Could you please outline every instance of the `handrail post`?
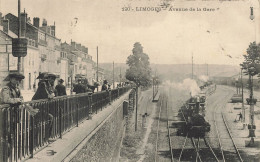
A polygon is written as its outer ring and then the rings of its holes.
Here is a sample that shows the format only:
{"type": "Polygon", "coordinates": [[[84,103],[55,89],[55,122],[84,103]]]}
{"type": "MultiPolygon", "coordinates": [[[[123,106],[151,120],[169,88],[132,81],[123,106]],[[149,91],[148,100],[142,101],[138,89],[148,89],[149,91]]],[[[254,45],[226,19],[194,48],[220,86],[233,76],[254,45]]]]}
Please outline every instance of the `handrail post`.
{"type": "Polygon", "coordinates": [[[3,115],[3,111],[1,110],[0,114],[0,118],[1,122],[0,129],[1,138],[0,141],[1,139],[0,144],[0,150],[1,148],[0,152],[1,150],[0,155],[0,159],[1,157],[0,161],[5,161],[5,145],[6,147],[5,143],[5,139],[6,135],[5,134],[6,130],[5,132],[6,128],[6,124],[5,124],[7,120],[6,119],[5,115],[3,115]]]}
{"type": "Polygon", "coordinates": [[[78,127],[79,123],[79,111],[78,113],[79,107],[79,103],[77,103],[76,110],[77,121],[76,119],[77,122],[76,127],[78,127]]]}
{"type": "Polygon", "coordinates": [[[99,104],[98,95],[97,98],[96,96],[97,100],[96,102],[97,102],[95,106],[96,111],[96,115],[98,110],[97,106],[99,106],[99,104]]]}
{"type": "MultiPolygon", "coordinates": [[[[62,139],[62,109],[61,106],[58,109],[59,110],[59,134],[61,139],[62,139]]],[[[64,104],[64,106],[66,105],[64,104]]],[[[64,100],[65,101],[65,100],[64,100]]],[[[65,103],[65,102],[64,103],[65,103]]]]}
{"type": "Polygon", "coordinates": [[[89,99],[88,103],[88,107],[89,111],[88,115],[88,119],[91,119],[92,117],[93,110],[92,109],[92,93],[89,93],[88,96],[88,101],[89,99]]]}
{"type": "Polygon", "coordinates": [[[110,89],[109,92],[109,104],[111,104],[111,96],[112,98],[111,94],[112,96],[112,91],[110,89]]]}
{"type": "Polygon", "coordinates": [[[34,147],[34,118],[35,117],[31,116],[31,123],[30,121],[31,125],[31,129],[30,142],[30,151],[31,155],[30,158],[33,158],[34,150],[33,151],[34,147]]]}

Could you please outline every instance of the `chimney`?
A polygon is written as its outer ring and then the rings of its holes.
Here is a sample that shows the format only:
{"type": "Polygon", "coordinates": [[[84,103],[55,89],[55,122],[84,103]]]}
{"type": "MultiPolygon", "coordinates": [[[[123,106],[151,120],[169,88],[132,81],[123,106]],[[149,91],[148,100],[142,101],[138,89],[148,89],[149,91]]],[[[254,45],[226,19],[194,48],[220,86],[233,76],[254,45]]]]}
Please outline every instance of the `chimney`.
{"type": "Polygon", "coordinates": [[[33,25],[38,28],[39,28],[40,20],[38,17],[34,17],[33,20],[33,25]]]}
{"type": "Polygon", "coordinates": [[[31,20],[30,17],[28,17],[27,22],[31,24],[31,20]]]}
{"type": "Polygon", "coordinates": [[[43,19],[42,26],[47,26],[47,20],[45,19],[43,19]]]}
{"type": "Polygon", "coordinates": [[[76,46],[76,43],[71,41],[71,44],[72,50],[75,50],[76,46]]]}
{"type": "Polygon", "coordinates": [[[51,26],[51,35],[54,36],[55,36],[55,27],[56,29],[55,25],[53,26],[51,26]]]}
{"type": "Polygon", "coordinates": [[[81,50],[81,44],[76,44],[76,48],[79,50],[81,50]]]}
{"type": "Polygon", "coordinates": [[[9,20],[7,19],[3,20],[2,21],[3,31],[8,34],[9,26],[9,20]]]}
{"type": "Polygon", "coordinates": [[[25,13],[21,13],[21,37],[26,37],[26,29],[27,17],[27,13],[23,12],[25,13]]]}

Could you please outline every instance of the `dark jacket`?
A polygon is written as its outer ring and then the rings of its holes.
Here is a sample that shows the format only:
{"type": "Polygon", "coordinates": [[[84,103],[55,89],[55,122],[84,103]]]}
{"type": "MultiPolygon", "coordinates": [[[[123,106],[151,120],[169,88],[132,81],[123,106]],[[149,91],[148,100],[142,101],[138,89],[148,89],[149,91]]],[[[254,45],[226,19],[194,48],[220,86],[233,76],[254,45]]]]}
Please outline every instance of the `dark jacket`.
{"type": "Polygon", "coordinates": [[[38,88],[34,95],[32,99],[33,100],[45,99],[52,98],[51,96],[52,96],[51,92],[48,90],[50,89],[48,85],[45,83],[47,82],[41,81],[38,83],[38,88]]]}
{"type": "Polygon", "coordinates": [[[104,91],[108,89],[107,86],[107,84],[103,84],[102,87],[102,91],[104,91]]]}
{"type": "Polygon", "coordinates": [[[56,92],[55,96],[62,96],[67,95],[66,92],[66,87],[64,85],[60,84],[58,84],[58,86],[57,84],[55,88],[56,92]]]}
{"type": "Polygon", "coordinates": [[[83,93],[87,92],[86,91],[86,87],[82,84],[81,83],[74,85],[73,92],[76,92],[76,94],[83,93]]]}

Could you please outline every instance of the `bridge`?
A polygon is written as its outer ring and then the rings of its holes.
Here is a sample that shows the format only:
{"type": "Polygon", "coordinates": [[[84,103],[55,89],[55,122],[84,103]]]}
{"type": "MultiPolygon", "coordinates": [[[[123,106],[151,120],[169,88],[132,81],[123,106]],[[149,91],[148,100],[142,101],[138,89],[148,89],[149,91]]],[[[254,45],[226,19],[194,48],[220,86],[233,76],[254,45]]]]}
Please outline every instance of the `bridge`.
{"type": "Polygon", "coordinates": [[[1,122],[0,127],[1,132],[0,155],[1,161],[8,161],[12,162],[21,161],[70,161],[82,149],[86,151],[86,157],[97,158],[102,158],[105,160],[111,160],[116,159],[119,151],[119,145],[121,141],[124,125],[124,118],[127,114],[127,109],[134,105],[134,91],[130,86],[109,90],[91,94],[86,93],[68,96],[56,97],[52,99],[39,100],[27,102],[21,105],[0,105],[0,118],[1,122]],[[40,110],[35,116],[31,116],[30,113],[26,110],[27,105],[40,110]]]}

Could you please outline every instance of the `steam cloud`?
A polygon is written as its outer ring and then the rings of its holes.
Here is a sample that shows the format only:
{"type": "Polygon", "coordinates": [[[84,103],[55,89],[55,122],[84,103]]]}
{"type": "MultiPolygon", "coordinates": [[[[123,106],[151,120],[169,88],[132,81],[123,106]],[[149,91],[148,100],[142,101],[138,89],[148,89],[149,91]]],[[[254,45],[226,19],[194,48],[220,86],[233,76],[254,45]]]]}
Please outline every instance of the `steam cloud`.
{"type": "Polygon", "coordinates": [[[198,86],[196,81],[189,78],[185,79],[184,79],[182,83],[177,83],[171,82],[168,80],[163,83],[166,86],[171,87],[177,89],[181,91],[186,91],[186,93],[191,93],[192,96],[194,96],[198,94],[199,94],[200,90],[199,86],[198,86]]]}
{"type": "Polygon", "coordinates": [[[200,75],[202,76],[199,76],[199,79],[202,81],[207,82],[209,79],[209,77],[204,75],[200,75]]]}

